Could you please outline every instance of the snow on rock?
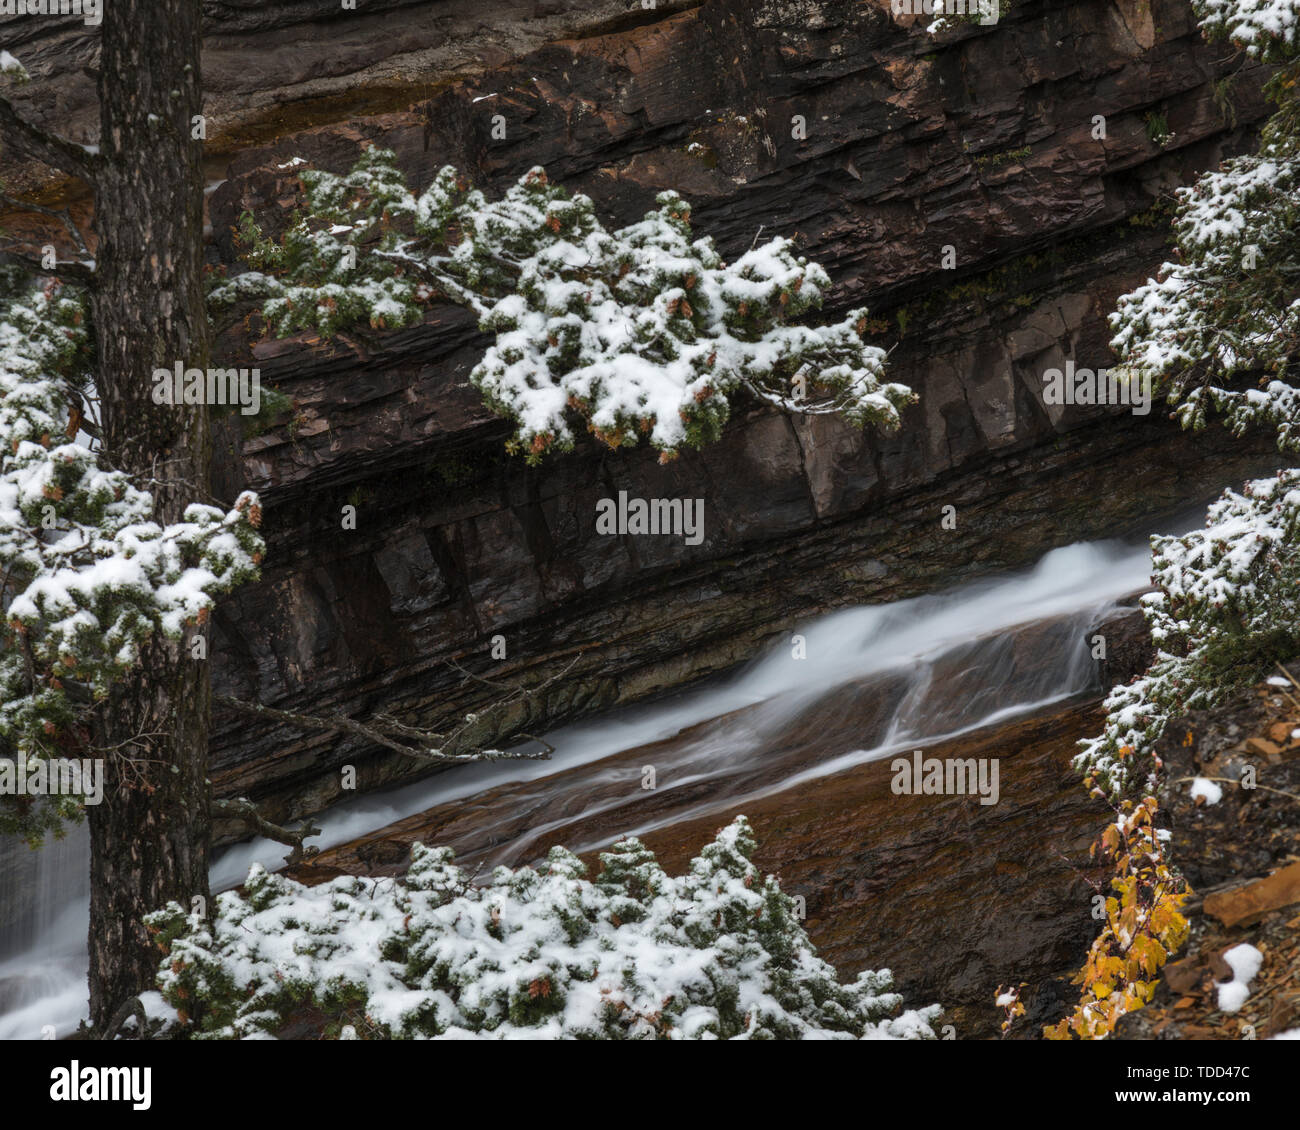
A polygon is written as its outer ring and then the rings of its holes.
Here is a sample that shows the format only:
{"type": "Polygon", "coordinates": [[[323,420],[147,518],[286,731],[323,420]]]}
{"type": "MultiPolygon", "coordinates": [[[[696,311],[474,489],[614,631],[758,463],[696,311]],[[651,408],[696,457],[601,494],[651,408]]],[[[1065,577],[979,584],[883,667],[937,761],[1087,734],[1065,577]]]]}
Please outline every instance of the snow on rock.
{"type": "Polygon", "coordinates": [[[1227,950],[1222,956],[1233,972],[1233,979],[1218,985],[1218,1006],[1222,1011],[1232,1013],[1239,1011],[1249,997],[1250,983],[1258,973],[1263,961],[1263,954],[1252,945],[1241,943],[1227,950]]]}
{"type": "Polygon", "coordinates": [[[1189,796],[1194,800],[1204,798],[1206,805],[1214,805],[1220,802],[1222,798],[1222,790],[1218,784],[1206,778],[1196,777],[1192,783],[1189,796]]]}
{"type": "Polygon", "coordinates": [[[30,76],[21,62],[7,50],[0,50],[0,75],[10,76],[20,83],[25,82],[30,76]]]}

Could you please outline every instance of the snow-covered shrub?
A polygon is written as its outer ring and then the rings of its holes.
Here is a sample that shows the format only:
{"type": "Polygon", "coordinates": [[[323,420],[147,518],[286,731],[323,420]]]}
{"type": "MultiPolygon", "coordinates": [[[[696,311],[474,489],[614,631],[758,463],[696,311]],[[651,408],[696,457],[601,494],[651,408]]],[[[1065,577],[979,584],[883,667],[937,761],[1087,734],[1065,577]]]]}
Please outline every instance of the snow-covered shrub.
{"type": "Polygon", "coordinates": [[[1158,591],[1143,597],[1143,608],[1158,654],[1148,671],[1128,685],[1115,687],[1105,703],[1108,715],[1104,734],[1087,742],[1075,762],[1094,785],[1110,793],[1145,787],[1155,763],[1153,746],[1171,720],[1189,710],[1210,707],[1234,690],[1259,680],[1278,662],[1300,655],[1300,471],[1292,470],[1248,483],[1240,493],[1229,489],[1210,507],[1205,528],[1181,537],[1153,537],[1153,577],[1158,591]]]}
{"type": "MultiPolygon", "coordinates": [[[[92,362],[84,303],[55,282],[29,290],[12,271],[0,276],[0,612],[0,756],[28,759],[64,756],[84,748],[88,717],[113,680],[134,665],[140,645],[155,631],[179,637],[186,623],[204,619],[216,596],[256,574],[263,548],[256,529],[261,517],[256,495],[244,494],[228,514],[205,504],[189,506],[182,522],[163,527],[152,519],[152,495],[135,488],[123,473],[103,468],[96,452],[76,438],[81,391],[89,386],[92,362]]],[[[35,841],[81,811],[76,796],[36,796],[0,800],[0,832],[22,834],[35,841]]]]}
{"type": "Polygon", "coordinates": [[[762,877],[749,859],[756,845],[749,823],[741,816],[699,854],[683,877],[669,877],[639,840],[626,838],[600,857],[604,868],[593,882],[576,856],[556,846],[541,870],[497,868],[484,887],[472,886],[447,849],[415,845],[405,880],[346,877],[312,888],[254,866],[243,891],[220,894],[211,923],[173,904],[148,919],[167,955],[160,968],[159,989],[189,1029],[202,1038],[237,1038],[277,1033],[296,1012],[325,1016],[328,1034],[374,1038],[813,1038],[932,1039],[938,1005],[892,1016],[901,1004],[888,971],[868,972],[841,986],[832,967],[819,959],[774,877],[762,877]]]}
{"type": "Polygon", "coordinates": [[[1263,129],[1259,153],[1232,158],[1177,192],[1176,259],[1163,265],[1158,276],[1120,299],[1111,321],[1114,347],[1125,370],[1150,374],[1156,393],[1166,395],[1184,426],[1203,428],[1211,412],[1218,411],[1237,434],[1256,423],[1276,429],[1281,448],[1300,451],[1300,390],[1286,378],[1300,347],[1300,135],[1299,0],[1195,0],[1203,29],[1210,38],[1229,38],[1274,61],[1287,61],[1265,88],[1278,110],[1263,129]],[[1256,388],[1241,387],[1247,377],[1261,375],[1256,388]]]}
{"type": "Polygon", "coordinates": [[[853,422],[894,429],[913,394],[905,385],[884,382],[885,352],[862,341],[867,311],[855,310],[833,326],[795,324],[820,306],[831,281],[821,267],[795,255],[791,241],[781,237],[755,247],[727,265],[708,238],[692,239],[689,205],[675,192],[663,192],[642,221],[611,233],[602,226],[587,195],[571,195],[535,167],[495,202],[446,166],[418,198],[408,189],[391,152],[371,147],[347,176],[304,170],[305,206],[278,242],[264,237],[247,214],[241,221],[241,243],[252,270],[216,288],[212,299],[220,305],[259,299],[263,316],[277,335],[308,328],[330,334],[355,325],[389,330],[418,323],[430,299],[452,300],[472,309],[495,339],[470,376],[491,408],[517,425],[510,447],[536,462],[547,452],[572,448],[575,417],[610,447],[649,441],[668,459],[682,444],[698,446],[717,437],[728,415],[728,396],[740,388],[795,412],[837,412],[853,422]]]}
{"type": "Polygon", "coordinates": [[[1300,390],[1284,379],[1300,345],[1300,282],[1294,266],[1300,253],[1300,150],[1276,141],[1260,154],[1227,160],[1221,169],[1203,174],[1193,186],[1178,190],[1179,211],[1174,223],[1180,259],[1164,264],[1159,278],[1122,297],[1110,321],[1116,332],[1111,344],[1128,372],[1150,372],[1156,394],[1166,394],[1184,426],[1202,428],[1213,410],[1223,413],[1229,426],[1239,434],[1253,423],[1276,427],[1281,447],[1300,450],[1300,390]],[[1255,388],[1233,387],[1233,377],[1259,372],[1272,373],[1255,388]]]}

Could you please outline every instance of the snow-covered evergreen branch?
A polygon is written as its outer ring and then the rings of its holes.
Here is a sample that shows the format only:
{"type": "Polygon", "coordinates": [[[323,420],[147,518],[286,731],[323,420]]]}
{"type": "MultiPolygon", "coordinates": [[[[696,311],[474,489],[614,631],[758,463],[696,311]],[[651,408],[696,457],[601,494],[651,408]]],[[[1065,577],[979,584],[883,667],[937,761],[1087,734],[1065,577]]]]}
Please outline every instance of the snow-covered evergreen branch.
{"type": "Polygon", "coordinates": [[[803,325],[797,321],[820,307],[830,282],[822,267],[796,256],[789,239],[773,239],[726,265],[708,238],[692,239],[689,205],[673,191],[660,194],[657,207],[640,222],[611,233],[601,225],[591,200],[550,183],[541,167],[532,169],[498,201],[490,201],[448,166],[418,198],[408,189],[391,152],[372,147],[346,176],[304,170],[305,206],[279,241],[264,237],[248,215],[241,220],[241,243],[252,270],[218,287],[211,298],[217,307],[256,300],[272,331],[282,335],[309,328],[329,335],[357,324],[390,330],[420,322],[425,304],[440,297],[469,307],[496,338],[470,376],[490,407],[517,425],[511,446],[536,461],[548,452],[572,448],[574,414],[600,439],[614,448],[647,439],[668,459],[683,445],[697,446],[717,437],[728,416],[728,397],[742,387],[791,411],[837,411],[852,422],[894,429],[914,396],[906,386],[884,381],[885,352],[862,341],[867,311],[857,309],[835,325],[803,325]]]}
{"type": "Polygon", "coordinates": [[[577,856],[553,847],[542,870],[497,868],[486,886],[474,888],[447,849],[415,845],[404,881],[345,877],[311,888],[254,866],[242,890],[220,894],[211,923],[172,904],[148,920],[164,953],[158,981],[174,1012],[172,1031],[207,1038],[264,1038],[279,1031],[298,1010],[324,1012],[328,1034],[345,1038],[616,1038],[725,1039],[792,1038],[933,1039],[939,1006],[901,1012],[889,971],[865,972],[846,986],[814,951],[786,895],[750,861],[757,842],[743,816],[719,833],[680,878],[669,877],[638,839],[625,839],[601,856],[603,871],[591,882],[577,856]]]}
{"type": "MultiPolygon", "coordinates": [[[[256,495],[243,494],[229,512],[198,504],[188,507],[183,521],[164,527],[152,519],[152,496],[136,488],[124,474],[101,466],[98,454],[76,440],[78,413],[68,393],[88,388],[92,366],[85,304],[55,281],[27,291],[11,270],[0,281],[0,639],[0,753],[29,760],[84,746],[87,716],[112,682],[136,662],[141,644],[157,631],[174,638],[205,620],[216,596],[257,574],[264,546],[257,532],[261,513],[256,495]]],[[[0,831],[19,832],[37,840],[63,817],[77,815],[77,798],[48,797],[0,806],[0,831]]]]}
{"type": "Polygon", "coordinates": [[[1300,470],[1289,470],[1271,478],[1249,482],[1240,493],[1230,490],[1209,508],[1206,526],[1185,536],[1152,538],[1154,578],[1158,591],[1143,598],[1143,608],[1158,655],[1148,671],[1128,685],[1114,688],[1106,702],[1108,717],[1104,734],[1087,742],[1075,763],[1094,785],[1112,794],[1149,785],[1148,776],[1158,764],[1153,747],[1171,720],[1189,710],[1211,707],[1232,691],[1262,678],[1276,663],[1300,655],[1300,470]]]}
{"type": "Polygon", "coordinates": [[[1121,298],[1111,320],[1114,347],[1124,368],[1151,374],[1157,393],[1166,395],[1184,426],[1202,428],[1212,412],[1221,412],[1235,433],[1259,424],[1276,430],[1280,448],[1300,451],[1300,392],[1288,377],[1300,347],[1300,105],[1297,100],[1300,5],[1296,0],[1198,0],[1196,6],[1207,36],[1232,39],[1251,53],[1288,64],[1271,79],[1267,91],[1279,108],[1262,133],[1260,153],[1228,159],[1220,169],[1204,173],[1193,186],[1177,189],[1176,260],[1163,264],[1159,276],[1121,298]],[[1256,388],[1242,387],[1243,380],[1264,373],[1256,388]]]}
{"type": "MultiPolygon", "coordinates": [[[[1113,345],[1125,367],[1150,371],[1185,427],[1201,428],[1216,410],[1237,434],[1255,425],[1273,428],[1283,451],[1300,451],[1300,387],[1290,379],[1300,340],[1300,0],[1193,0],[1208,38],[1231,40],[1259,59],[1284,63],[1266,88],[1278,109],[1265,127],[1258,155],[1233,158],[1180,191],[1174,223],[1179,259],[1163,266],[1160,277],[1122,298],[1112,319],[1113,345]],[[1263,373],[1255,388],[1246,381],[1263,373]]],[[[1185,711],[1206,707],[1300,652],[1300,471],[1289,470],[1226,492],[1208,511],[1206,528],[1182,538],[1153,538],[1155,592],[1143,601],[1158,656],[1147,672],[1127,686],[1115,687],[1106,701],[1108,716],[1104,734],[1085,743],[1076,764],[1097,788],[1113,793],[1148,785],[1159,762],[1155,744],[1170,722],[1185,711]]]]}

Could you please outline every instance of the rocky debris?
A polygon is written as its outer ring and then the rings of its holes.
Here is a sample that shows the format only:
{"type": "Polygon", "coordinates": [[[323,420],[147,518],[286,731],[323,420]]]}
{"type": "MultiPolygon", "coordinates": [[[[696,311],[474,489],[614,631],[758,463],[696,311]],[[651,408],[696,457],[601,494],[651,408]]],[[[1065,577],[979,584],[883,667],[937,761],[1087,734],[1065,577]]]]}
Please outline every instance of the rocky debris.
{"type": "MultiPolygon", "coordinates": [[[[1120,1020],[1115,1036],[1128,1039],[1264,1039],[1300,1025],[1300,687],[1278,673],[1219,709],[1195,712],[1175,726],[1161,748],[1166,778],[1158,800],[1169,825],[1171,857],[1194,891],[1185,908],[1190,926],[1187,950],[1168,966],[1151,1005],[1120,1020]],[[1243,991],[1222,989],[1235,981],[1231,951],[1242,945],[1254,947],[1264,958],[1239,1009],[1231,1008],[1243,991]]],[[[1300,661],[1286,666],[1300,675],[1300,661]]]]}

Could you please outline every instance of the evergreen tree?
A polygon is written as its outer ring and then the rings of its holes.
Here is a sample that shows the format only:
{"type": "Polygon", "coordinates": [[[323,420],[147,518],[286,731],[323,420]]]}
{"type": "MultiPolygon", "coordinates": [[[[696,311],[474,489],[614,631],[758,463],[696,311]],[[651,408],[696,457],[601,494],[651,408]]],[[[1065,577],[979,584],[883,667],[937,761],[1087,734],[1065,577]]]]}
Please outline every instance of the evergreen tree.
{"type": "Polygon", "coordinates": [[[1253,57],[1280,64],[1265,90],[1278,109],[1263,129],[1259,153],[1230,159],[1178,192],[1175,222],[1176,260],[1163,265],[1159,277],[1121,298],[1111,320],[1115,333],[1112,343],[1124,368],[1135,375],[1150,374],[1156,392],[1164,394],[1185,426],[1200,430],[1217,410],[1238,434],[1254,424],[1274,427],[1283,451],[1300,451],[1300,393],[1290,375],[1300,344],[1300,42],[1297,38],[1298,0],[1196,0],[1202,27],[1211,38],[1230,39],[1253,57]]]}
{"type": "MultiPolygon", "coordinates": [[[[160,903],[206,898],[210,806],[302,851],[310,826],[293,832],[268,824],[246,800],[211,801],[206,773],[210,691],[207,665],[194,659],[214,598],[255,575],[262,556],[260,504],[246,493],[227,511],[208,506],[211,440],[204,404],[157,405],[150,376],[160,367],[206,368],[213,318],[254,301],[276,334],[312,326],[328,334],[360,323],[382,332],[415,323],[431,301],[446,299],[469,306],[495,338],[473,375],[488,404],[516,422],[511,446],[531,459],[572,446],[574,417],[612,447],[647,439],[667,457],[718,436],[737,389],[790,409],[897,427],[911,391],[883,381],[885,354],[864,342],[865,310],[827,327],[799,324],[821,304],[830,279],[778,238],[725,265],[709,240],[691,237],[688,205],[672,192],[640,223],[609,234],[584,196],[571,196],[535,168],[494,203],[447,168],[418,199],[409,192],[386,151],[370,149],[347,176],[305,171],[306,205],[280,241],[265,239],[245,217],[241,235],[252,270],[205,290],[201,260],[202,144],[191,123],[201,109],[198,0],[115,0],[105,15],[100,75],[101,147],[78,146],[31,126],[0,96],[0,125],[7,147],[90,185],[98,243],[93,257],[68,213],[59,214],[79,252],[54,264],[27,260],[29,284],[9,271],[0,282],[0,713],[0,753],[29,761],[78,752],[106,758],[105,801],[91,810],[91,1013],[101,1032],[151,977],[155,954],[141,918],[160,903]],[[76,441],[80,427],[95,431],[95,445],[76,441]]],[[[428,735],[395,721],[347,722],[349,728],[424,763],[513,756],[499,751],[453,752],[465,729],[428,735]]],[[[83,813],[72,797],[0,802],[0,828],[37,841],[83,813]]],[[[320,731],[331,721],[225,699],[263,718],[320,731]]],[[[26,78],[20,61],[0,53],[0,84],[26,78]]],[[[48,215],[51,209],[6,198],[8,204],[48,215]]]]}
{"type": "Polygon", "coordinates": [[[741,388],[786,410],[811,413],[837,412],[854,423],[897,428],[901,410],[915,398],[907,386],[884,382],[885,352],[863,342],[867,311],[859,308],[834,325],[808,326],[797,321],[820,307],[830,280],[821,267],[795,255],[790,239],[776,238],[725,264],[708,238],[693,239],[689,205],[674,192],[665,192],[641,222],[611,233],[601,225],[587,196],[570,194],[535,167],[492,203],[449,166],[417,197],[408,189],[389,151],[371,147],[346,176],[304,170],[305,205],[278,241],[262,234],[249,214],[241,218],[241,242],[252,270],[234,278],[213,296],[222,305],[258,300],[269,328],[280,335],[307,328],[329,334],[357,325],[387,330],[416,324],[430,300],[450,300],[469,307],[496,338],[470,376],[490,407],[516,424],[509,446],[535,463],[547,452],[571,449],[573,415],[611,448],[647,440],[668,460],[683,445],[697,446],[717,438],[728,415],[728,397],[741,388]]]}
{"type": "MultiPolygon", "coordinates": [[[[1155,390],[1165,395],[1185,427],[1202,429],[1216,411],[1237,434],[1258,426],[1274,429],[1282,453],[1300,452],[1300,389],[1293,370],[1300,344],[1300,0],[1193,0],[1207,37],[1232,41],[1251,57],[1279,65],[1265,88],[1278,109],[1264,128],[1258,154],[1232,158],[1179,192],[1174,228],[1178,260],[1165,264],[1159,276],[1121,299],[1112,318],[1113,346],[1129,373],[1151,373],[1155,390]]],[[[1114,793],[1149,787],[1159,763],[1154,745],[1172,719],[1191,709],[1208,707],[1300,652],[1300,472],[1285,469],[1272,478],[1249,482],[1241,492],[1228,489],[1209,511],[1205,528],[1180,538],[1153,538],[1155,591],[1142,602],[1158,655],[1146,674],[1110,692],[1104,734],[1085,742],[1076,763],[1097,790],[1114,793]]]]}
{"type": "Polygon", "coordinates": [[[1229,490],[1210,507],[1205,528],[1181,537],[1153,537],[1153,577],[1157,590],[1141,601],[1157,655],[1147,672],[1129,684],[1115,687],[1106,701],[1107,721],[1103,734],[1086,742],[1075,764],[1087,774],[1089,784],[1112,794],[1152,788],[1151,774],[1160,767],[1154,747],[1171,720],[1190,710],[1212,707],[1234,691],[1259,679],[1278,663],[1300,655],[1300,470],[1287,470],[1272,478],[1249,482],[1241,492],[1229,490]]]}
{"type": "MultiPolygon", "coordinates": [[[[20,272],[10,267],[0,282],[0,595],[4,616],[0,629],[0,750],[15,761],[86,755],[92,746],[91,720],[115,683],[139,661],[141,646],[156,633],[178,639],[185,626],[204,622],[216,596],[255,575],[264,548],[258,535],[260,508],[255,495],[243,494],[228,513],[200,503],[188,506],[183,521],[163,526],[154,519],[152,495],[137,489],[123,472],[103,468],[98,454],[75,436],[94,366],[84,302],[54,280],[23,295],[20,272]]],[[[23,834],[38,844],[47,830],[62,831],[62,819],[80,819],[84,813],[77,797],[6,797],[0,804],[0,832],[23,834]]]]}

